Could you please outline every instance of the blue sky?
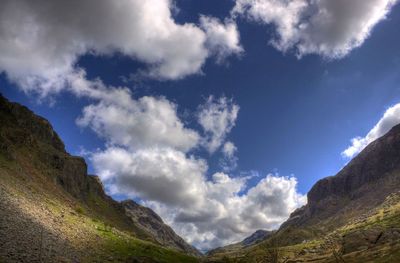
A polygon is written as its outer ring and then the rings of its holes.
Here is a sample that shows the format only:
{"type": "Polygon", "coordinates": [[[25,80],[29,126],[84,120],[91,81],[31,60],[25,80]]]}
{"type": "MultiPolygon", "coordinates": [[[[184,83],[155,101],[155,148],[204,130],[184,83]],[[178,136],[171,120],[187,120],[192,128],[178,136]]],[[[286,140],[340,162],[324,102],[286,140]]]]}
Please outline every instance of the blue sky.
{"type": "MultiPolygon", "coordinates": [[[[232,141],[236,147],[237,167],[227,172],[231,178],[260,173],[247,181],[246,190],[255,187],[270,173],[279,176],[296,176],[298,195],[306,194],[317,179],[337,173],[350,159],[341,154],[351,143],[352,138],[366,135],[382,117],[386,110],[400,101],[400,37],[399,33],[400,15],[400,5],[395,5],[385,19],[376,23],[360,46],[353,48],[344,56],[332,58],[316,53],[297,57],[295,47],[285,52],[269,43],[277,33],[274,23],[256,22],[243,16],[236,18],[235,23],[240,34],[240,45],[243,50],[218,61],[217,57],[210,57],[196,73],[175,79],[135,78],[131,75],[144,70],[148,67],[147,61],[118,52],[107,54],[87,53],[79,56],[73,67],[85,70],[87,80],[100,79],[107,86],[124,86],[130,89],[135,100],[145,96],[157,97],[162,96],[177,106],[177,115],[186,128],[201,132],[202,128],[197,119],[197,114],[210,96],[227,98],[229,103],[239,106],[240,110],[231,130],[227,132],[223,142],[232,141]]],[[[93,102],[92,98],[78,96],[66,90],[42,97],[21,87],[20,83],[10,78],[6,67],[0,78],[0,92],[12,101],[20,102],[50,121],[65,143],[68,151],[76,155],[84,149],[89,152],[104,151],[111,142],[88,127],[79,127],[76,123],[77,118],[82,115],[82,109],[93,102]]],[[[152,199],[146,200],[147,194],[126,194],[114,192],[114,197],[119,198],[129,196],[142,201],[153,208],[182,235],[199,247],[207,247],[204,243],[212,241],[214,246],[224,243],[218,235],[208,236],[214,229],[200,230],[202,226],[195,225],[189,228],[176,221],[175,209],[152,199]],[[197,237],[188,233],[193,227],[197,227],[197,237]]],[[[235,1],[194,1],[182,0],[175,3],[177,10],[173,10],[175,23],[199,23],[199,14],[217,18],[221,21],[230,15],[235,1]]],[[[210,154],[205,147],[196,147],[185,154],[206,160],[209,169],[204,173],[211,181],[213,173],[222,172],[220,163],[224,156],[220,149],[210,154]]],[[[85,156],[91,173],[99,172],[89,154],[85,156]]],[[[228,236],[230,241],[246,235],[245,231],[237,231],[241,234],[228,236]]],[[[266,228],[270,227],[275,224],[265,223],[266,228]]]]}

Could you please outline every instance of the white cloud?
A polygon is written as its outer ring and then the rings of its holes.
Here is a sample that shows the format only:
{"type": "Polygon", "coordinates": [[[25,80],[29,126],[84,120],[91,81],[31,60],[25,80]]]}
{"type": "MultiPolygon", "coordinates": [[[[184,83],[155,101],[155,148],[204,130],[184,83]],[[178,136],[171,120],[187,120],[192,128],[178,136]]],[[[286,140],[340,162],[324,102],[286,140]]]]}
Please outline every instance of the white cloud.
{"type": "Polygon", "coordinates": [[[235,124],[239,110],[239,106],[233,103],[233,101],[223,97],[216,99],[211,95],[207,100],[205,104],[200,106],[198,117],[198,122],[202,127],[206,134],[206,138],[203,144],[208,150],[211,153],[215,152],[223,143],[227,134],[231,131],[235,124]]]}
{"type": "Polygon", "coordinates": [[[388,132],[391,128],[400,123],[400,103],[387,109],[382,118],[378,122],[368,133],[365,137],[357,137],[352,139],[352,145],[342,152],[342,156],[349,158],[353,157],[363,150],[367,145],[374,141],[388,132]]]}
{"type": "Polygon", "coordinates": [[[225,142],[222,148],[222,151],[223,157],[220,161],[220,165],[223,171],[228,172],[236,169],[238,160],[237,155],[236,157],[237,148],[233,142],[229,141],[225,142]]]}
{"type": "Polygon", "coordinates": [[[328,58],[339,58],[345,56],[353,49],[360,46],[368,37],[376,24],[385,18],[388,13],[397,0],[354,0],[350,1],[346,0],[271,0],[236,0],[236,4],[232,12],[233,16],[241,15],[251,20],[266,24],[275,24],[277,36],[270,42],[279,50],[286,51],[293,48],[300,56],[308,54],[318,54],[328,58]]]}
{"type": "Polygon", "coordinates": [[[297,179],[272,175],[267,175],[257,184],[245,192],[248,178],[231,177],[223,173],[215,173],[209,181],[206,177],[207,166],[205,161],[169,148],[148,148],[134,152],[116,147],[111,147],[101,152],[97,152],[92,155],[92,160],[95,168],[111,193],[116,194],[123,194],[144,199],[144,203],[157,211],[176,231],[190,242],[202,249],[207,249],[240,240],[260,228],[269,229],[275,228],[286,219],[293,210],[305,203],[305,197],[296,191],[297,179]]]}
{"type": "Polygon", "coordinates": [[[238,41],[239,37],[234,24],[230,23],[223,25],[210,18],[202,18],[203,25],[207,31],[192,23],[177,24],[174,20],[171,10],[175,8],[172,0],[120,0],[116,1],[100,0],[73,0],[69,1],[57,0],[48,1],[44,0],[5,0],[0,2],[0,71],[4,71],[11,80],[16,82],[26,91],[33,91],[43,96],[52,93],[58,92],[65,87],[65,76],[74,72],[74,66],[80,56],[88,53],[98,55],[111,55],[118,52],[133,59],[149,64],[146,74],[152,77],[164,79],[177,79],[200,72],[207,57],[213,52],[228,54],[237,52],[239,47],[238,41]],[[211,44],[212,48],[221,49],[211,51],[207,49],[206,42],[211,44]]]}
{"type": "Polygon", "coordinates": [[[226,20],[224,24],[220,23],[218,19],[210,17],[205,16],[201,16],[200,21],[201,26],[207,34],[207,45],[210,51],[216,54],[219,62],[220,62],[227,57],[233,54],[239,54],[243,52],[243,49],[240,44],[240,37],[239,33],[237,29],[237,25],[231,20],[226,20]]]}
{"type": "Polygon", "coordinates": [[[231,142],[229,141],[225,143],[222,150],[223,154],[228,157],[233,157],[237,150],[237,147],[231,142]]]}
{"type": "Polygon", "coordinates": [[[103,100],[97,104],[86,106],[83,110],[83,114],[77,121],[78,125],[82,127],[89,127],[101,137],[106,139],[110,144],[122,145],[134,149],[139,149],[147,147],[171,147],[185,152],[196,146],[200,137],[196,131],[183,127],[184,125],[177,115],[177,106],[163,97],[158,98],[146,96],[135,100],[128,96],[129,103],[122,105],[119,103],[109,103],[103,100]]]}
{"type": "Polygon", "coordinates": [[[102,180],[109,186],[111,186],[111,192],[131,196],[139,196],[144,199],[160,202],[173,206],[181,206],[185,207],[196,206],[201,192],[202,186],[205,180],[203,177],[207,167],[205,161],[195,159],[191,157],[187,158],[182,152],[168,148],[148,148],[134,152],[121,148],[115,147],[111,147],[102,152],[93,153],[92,161],[102,180]]]}

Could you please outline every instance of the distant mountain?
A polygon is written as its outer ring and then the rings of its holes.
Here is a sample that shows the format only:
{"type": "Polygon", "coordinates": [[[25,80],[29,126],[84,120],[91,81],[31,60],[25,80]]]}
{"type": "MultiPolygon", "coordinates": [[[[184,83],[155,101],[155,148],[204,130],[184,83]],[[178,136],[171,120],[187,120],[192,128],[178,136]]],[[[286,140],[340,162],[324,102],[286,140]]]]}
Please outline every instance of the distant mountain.
{"type": "Polygon", "coordinates": [[[256,244],[265,239],[271,236],[275,231],[258,230],[251,235],[243,240],[241,243],[244,246],[250,246],[256,244]]]}
{"type": "Polygon", "coordinates": [[[275,231],[258,230],[252,234],[251,235],[240,242],[229,245],[211,250],[207,252],[207,255],[210,256],[221,254],[231,253],[245,248],[256,244],[266,239],[275,233],[275,231]]]}
{"type": "Polygon", "coordinates": [[[344,167],[337,175],[325,178],[317,182],[308,193],[308,204],[293,212],[288,220],[282,224],[278,231],[257,244],[248,246],[237,246],[228,251],[224,249],[215,252],[208,256],[210,261],[217,262],[223,258],[229,258],[246,262],[305,262],[309,261],[318,262],[381,262],[400,262],[400,125],[392,128],[387,134],[368,145],[364,150],[344,167]],[[275,261],[279,255],[280,259],[275,261]]]}
{"type": "Polygon", "coordinates": [[[120,203],[107,196],[98,177],[87,174],[87,166],[83,158],[68,154],[63,143],[48,121],[21,105],[10,102],[0,95],[0,262],[197,262],[200,253],[181,238],[168,226],[164,224],[160,217],[150,209],[139,205],[131,200],[120,203]]]}

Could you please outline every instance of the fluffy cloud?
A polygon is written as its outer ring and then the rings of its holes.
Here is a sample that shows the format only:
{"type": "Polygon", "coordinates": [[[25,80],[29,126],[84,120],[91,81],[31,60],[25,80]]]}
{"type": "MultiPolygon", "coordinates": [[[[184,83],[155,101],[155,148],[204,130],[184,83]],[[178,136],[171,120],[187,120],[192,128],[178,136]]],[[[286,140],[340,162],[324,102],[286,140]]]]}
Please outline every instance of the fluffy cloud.
{"type": "Polygon", "coordinates": [[[269,229],[275,228],[286,219],[293,210],[305,203],[305,197],[296,191],[297,179],[272,175],[267,175],[257,184],[246,191],[248,178],[236,177],[231,177],[223,173],[215,173],[209,181],[205,175],[207,168],[205,161],[169,148],[148,148],[134,152],[128,151],[122,148],[112,147],[92,155],[92,160],[95,168],[110,192],[114,194],[122,194],[146,200],[145,204],[155,209],[176,231],[190,242],[202,249],[207,249],[240,240],[260,228],[269,229]]]}
{"type": "Polygon", "coordinates": [[[378,122],[368,133],[365,137],[357,137],[352,139],[352,145],[342,152],[343,157],[351,158],[353,157],[363,150],[366,146],[372,142],[385,134],[394,126],[400,123],[400,103],[387,109],[382,118],[378,122]]]}
{"type": "Polygon", "coordinates": [[[65,76],[74,71],[74,65],[80,56],[88,53],[98,55],[111,55],[117,52],[150,65],[145,74],[154,77],[164,79],[178,79],[191,74],[198,73],[208,56],[220,48],[223,54],[232,54],[239,50],[239,35],[233,23],[221,24],[214,19],[202,18],[204,30],[192,23],[178,24],[174,21],[172,13],[175,4],[170,0],[121,0],[117,1],[99,0],[73,0],[69,1],[57,0],[50,1],[42,0],[5,0],[0,2],[0,48],[2,52],[0,59],[0,71],[4,71],[10,79],[16,82],[26,91],[34,91],[42,95],[59,91],[65,87],[65,76]],[[213,51],[207,49],[206,43],[210,43],[213,51]]]}
{"type": "Polygon", "coordinates": [[[225,97],[223,97],[216,99],[210,95],[205,104],[200,106],[198,117],[198,122],[202,127],[206,134],[206,138],[203,143],[210,153],[215,152],[221,145],[224,141],[226,136],[231,130],[234,126],[236,121],[239,110],[239,106],[235,104],[230,100],[225,97]]]}
{"type": "Polygon", "coordinates": [[[243,49],[240,44],[240,37],[237,28],[236,24],[230,20],[226,20],[224,25],[218,19],[210,17],[205,16],[201,16],[200,21],[201,26],[207,34],[207,41],[206,43],[210,51],[216,54],[218,61],[221,62],[225,58],[233,54],[239,54],[243,52],[243,49]]]}
{"type": "Polygon", "coordinates": [[[334,0],[336,1],[327,0],[236,0],[236,4],[232,12],[233,16],[241,15],[251,20],[266,24],[273,24],[276,28],[277,36],[270,42],[278,49],[284,51],[294,48],[299,56],[315,53],[328,58],[339,58],[345,56],[353,49],[360,46],[368,37],[376,24],[386,17],[391,8],[398,0],[334,0]]]}
{"type": "Polygon", "coordinates": [[[171,206],[182,206],[186,208],[197,205],[198,200],[201,196],[201,190],[205,180],[203,177],[207,167],[205,161],[192,158],[187,158],[182,152],[168,148],[148,148],[134,152],[116,147],[111,147],[102,152],[95,153],[92,159],[101,179],[109,185],[112,193],[123,194],[129,196],[139,196],[146,200],[158,201],[171,206]]]}
{"type": "Polygon", "coordinates": [[[146,147],[160,147],[165,146],[174,148],[185,152],[196,146],[200,138],[197,132],[185,127],[177,115],[177,106],[163,97],[158,98],[145,96],[137,100],[128,97],[129,103],[110,103],[104,100],[96,104],[86,106],[83,110],[83,114],[76,122],[82,127],[89,127],[101,137],[106,139],[110,144],[122,145],[134,149],[138,149],[146,147]]]}

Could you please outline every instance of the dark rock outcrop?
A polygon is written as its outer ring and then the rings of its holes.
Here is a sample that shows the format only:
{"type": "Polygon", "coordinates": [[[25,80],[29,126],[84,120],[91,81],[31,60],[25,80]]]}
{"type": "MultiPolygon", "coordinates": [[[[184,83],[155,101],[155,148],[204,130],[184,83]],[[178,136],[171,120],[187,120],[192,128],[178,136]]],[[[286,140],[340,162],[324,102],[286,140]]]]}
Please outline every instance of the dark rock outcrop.
{"type": "Polygon", "coordinates": [[[33,137],[43,142],[52,146],[56,149],[61,151],[65,151],[65,147],[62,141],[57,134],[53,129],[50,123],[45,119],[41,117],[36,115],[30,110],[28,108],[17,103],[11,103],[5,98],[0,93],[0,109],[3,125],[11,121],[13,124],[18,126],[22,130],[27,132],[25,139],[17,135],[23,135],[21,134],[14,134],[14,136],[10,136],[10,139],[15,143],[19,143],[28,141],[33,137]]]}
{"type": "Polygon", "coordinates": [[[391,129],[388,133],[370,144],[335,176],[325,178],[317,182],[308,193],[308,203],[309,209],[313,212],[317,209],[320,202],[331,197],[336,196],[342,197],[347,196],[351,199],[357,198],[361,195],[358,191],[360,188],[368,184],[372,184],[378,181],[385,179],[385,177],[392,176],[391,172],[400,170],[400,124],[391,129]]]}

